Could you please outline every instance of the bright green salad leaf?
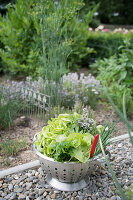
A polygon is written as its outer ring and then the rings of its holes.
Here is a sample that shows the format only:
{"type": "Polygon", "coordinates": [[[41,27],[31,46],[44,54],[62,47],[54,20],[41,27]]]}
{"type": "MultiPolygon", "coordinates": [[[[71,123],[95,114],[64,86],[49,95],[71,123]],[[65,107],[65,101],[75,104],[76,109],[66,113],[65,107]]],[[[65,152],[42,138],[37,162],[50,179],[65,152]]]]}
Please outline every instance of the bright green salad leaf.
{"type": "Polygon", "coordinates": [[[82,115],[81,115],[77,113],[72,113],[74,114],[61,114],[57,117],[59,118],[54,118],[53,117],[51,121],[48,121],[48,125],[44,127],[43,128],[41,132],[37,135],[37,138],[34,144],[35,144],[36,149],[41,153],[47,156],[52,158],[57,161],[62,162],[67,162],[72,161],[83,162],[83,163],[87,162],[90,157],[90,152],[91,148],[94,138],[94,136],[82,129],[79,125],[78,121],[81,119],[82,115]]]}

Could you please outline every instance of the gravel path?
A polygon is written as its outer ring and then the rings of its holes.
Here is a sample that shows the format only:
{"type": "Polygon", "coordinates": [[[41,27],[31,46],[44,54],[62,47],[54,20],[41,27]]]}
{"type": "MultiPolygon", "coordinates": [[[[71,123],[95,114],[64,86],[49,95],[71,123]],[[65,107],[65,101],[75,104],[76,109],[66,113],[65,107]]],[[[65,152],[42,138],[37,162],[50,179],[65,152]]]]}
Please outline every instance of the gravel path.
{"type": "MultiPolygon", "coordinates": [[[[64,200],[119,200],[121,199],[117,191],[113,181],[111,175],[106,166],[104,160],[102,163],[102,167],[96,171],[89,177],[90,181],[89,185],[85,188],[79,191],[75,192],[64,192],[58,191],[50,187],[46,182],[44,177],[46,176],[40,168],[36,170],[30,170],[20,173],[5,177],[5,178],[0,180],[0,200],[4,200],[9,199],[9,200],[16,199],[24,200],[24,199],[28,200],[32,199],[39,200],[44,200],[42,199],[51,200],[53,199],[64,200]]],[[[111,154],[111,165],[118,179],[121,186],[126,190],[133,182],[133,149],[128,139],[124,141],[118,142],[111,145],[108,148],[111,154]]]]}

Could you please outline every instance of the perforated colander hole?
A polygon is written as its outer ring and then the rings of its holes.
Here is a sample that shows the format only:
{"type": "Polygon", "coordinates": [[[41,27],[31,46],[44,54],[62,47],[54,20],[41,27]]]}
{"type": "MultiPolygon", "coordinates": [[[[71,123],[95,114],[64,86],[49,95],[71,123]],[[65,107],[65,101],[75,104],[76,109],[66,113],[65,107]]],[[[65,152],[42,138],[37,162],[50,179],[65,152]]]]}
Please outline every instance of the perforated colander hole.
{"type": "Polygon", "coordinates": [[[82,167],[81,170],[82,171],[83,171],[82,167]]]}
{"type": "Polygon", "coordinates": [[[54,169],[57,170],[57,168],[54,169]]]}
{"type": "Polygon", "coordinates": [[[62,170],[65,172],[66,170],[67,169],[62,170]]]}
{"type": "Polygon", "coordinates": [[[56,176],[58,179],[58,172],[56,172],[56,176]]]}

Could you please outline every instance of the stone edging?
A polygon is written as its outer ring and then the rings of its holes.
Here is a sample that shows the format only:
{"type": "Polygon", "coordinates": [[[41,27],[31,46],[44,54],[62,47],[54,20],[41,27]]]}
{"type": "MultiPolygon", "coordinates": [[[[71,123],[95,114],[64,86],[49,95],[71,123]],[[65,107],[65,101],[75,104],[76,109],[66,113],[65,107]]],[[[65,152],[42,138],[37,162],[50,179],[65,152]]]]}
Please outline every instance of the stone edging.
{"type": "MultiPolygon", "coordinates": [[[[25,170],[39,168],[40,166],[40,164],[39,160],[37,160],[24,164],[13,167],[2,171],[0,171],[0,179],[5,177],[6,176],[11,174],[18,173],[25,170]]],[[[118,136],[111,139],[110,140],[111,143],[117,142],[125,139],[129,138],[129,134],[123,134],[125,135],[118,136]]],[[[131,133],[132,135],[133,137],[133,132],[131,133]]]]}

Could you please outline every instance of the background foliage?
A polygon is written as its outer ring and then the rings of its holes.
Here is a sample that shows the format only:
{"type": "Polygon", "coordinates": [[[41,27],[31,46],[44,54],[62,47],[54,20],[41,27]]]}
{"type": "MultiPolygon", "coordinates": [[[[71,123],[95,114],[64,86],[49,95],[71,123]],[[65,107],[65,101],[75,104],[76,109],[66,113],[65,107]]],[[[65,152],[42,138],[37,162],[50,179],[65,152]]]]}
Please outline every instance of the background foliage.
{"type": "MultiPolygon", "coordinates": [[[[94,23],[98,23],[95,21],[101,21],[101,23],[108,24],[124,24],[129,25],[127,24],[132,24],[133,14],[132,10],[133,6],[133,1],[129,0],[125,1],[126,0],[121,0],[117,1],[113,0],[100,0],[102,1],[96,0],[84,0],[84,2],[86,5],[85,9],[84,7],[84,12],[88,11],[88,5],[89,7],[93,7],[98,3],[99,3],[99,7],[98,11],[99,15],[96,18],[94,23]]],[[[0,12],[3,12],[3,9],[7,10],[3,7],[5,7],[7,3],[11,3],[17,1],[15,0],[1,0],[0,3],[0,12]]]]}
{"type": "Polygon", "coordinates": [[[129,39],[131,44],[133,44],[133,34],[131,33],[124,34],[121,32],[117,33],[107,32],[109,33],[97,32],[89,32],[89,34],[87,42],[88,46],[94,48],[95,51],[91,53],[93,54],[88,55],[88,62],[91,62],[91,58],[108,58],[113,55],[116,54],[118,55],[121,51],[119,48],[119,46],[124,45],[124,40],[129,39]]]}
{"type": "Polygon", "coordinates": [[[97,68],[98,72],[98,78],[102,84],[108,88],[110,95],[115,104],[117,105],[120,110],[123,110],[123,96],[125,92],[126,98],[126,102],[127,114],[128,114],[132,113],[133,103],[133,87],[132,89],[133,81],[133,44],[131,44],[129,40],[125,40],[124,43],[124,45],[119,47],[119,50],[122,52],[117,55],[112,56],[108,58],[100,59],[94,64],[93,63],[92,68],[97,68]]]}
{"type": "Polygon", "coordinates": [[[127,24],[132,24],[133,14],[132,10],[133,6],[133,1],[129,0],[118,0],[120,1],[112,0],[100,0],[102,1],[96,0],[91,0],[89,1],[85,0],[85,2],[87,2],[92,5],[100,2],[100,5],[98,11],[99,15],[96,17],[102,22],[100,23],[109,24],[120,24],[118,25],[127,24]]]}
{"type": "MultiPolygon", "coordinates": [[[[13,75],[30,75],[34,77],[40,75],[40,71],[39,67],[42,66],[43,55],[42,48],[41,34],[40,21],[42,18],[41,12],[41,8],[42,2],[49,4],[45,18],[49,29],[49,33],[45,37],[46,47],[50,46],[48,42],[50,36],[48,35],[54,33],[53,27],[49,25],[53,23],[55,11],[55,5],[54,1],[43,1],[23,0],[18,0],[14,6],[7,5],[7,13],[5,17],[0,16],[0,38],[2,45],[0,51],[0,55],[2,59],[3,72],[9,72],[13,75]],[[51,13],[51,16],[48,14],[51,13]]],[[[73,49],[68,61],[70,66],[74,67],[82,63],[83,58],[91,52],[90,48],[86,48],[86,44],[88,36],[88,25],[96,9],[96,8],[84,14],[81,19],[80,15],[78,15],[79,10],[84,6],[83,1],[76,0],[72,1],[67,1],[66,8],[60,12],[56,13],[59,20],[61,20],[58,27],[59,29],[57,34],[61,34],[60,35],[63,40],[63,34],[68,26],[67,35],[67,41],[72,49],[73,49]]],[[[60,6],[61,3],[57,3],[58,11],[61,11],[60,6]]],[[[65,0],[61,2],[66,2],[65,0]]],[[[53,40],[57,38],[54,37],[53,40]]]]}

